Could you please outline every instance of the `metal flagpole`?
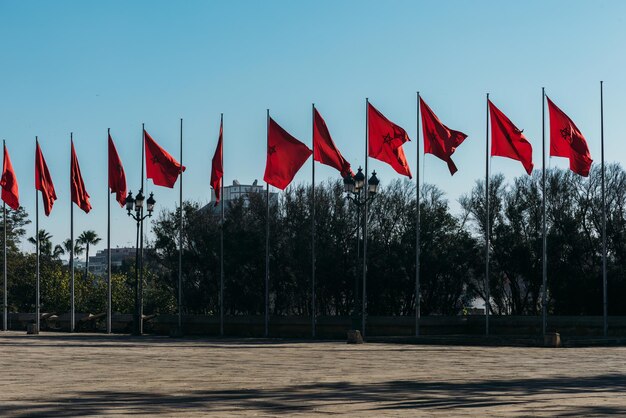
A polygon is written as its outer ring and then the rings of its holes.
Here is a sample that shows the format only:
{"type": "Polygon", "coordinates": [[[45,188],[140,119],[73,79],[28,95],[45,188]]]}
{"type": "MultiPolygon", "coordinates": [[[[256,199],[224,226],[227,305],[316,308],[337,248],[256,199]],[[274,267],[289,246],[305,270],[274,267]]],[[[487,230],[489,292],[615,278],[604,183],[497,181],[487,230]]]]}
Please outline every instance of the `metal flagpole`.
{"type": "Polygon", "coordinates": [[[605,170],[604,147],[603,107],[603,81],[600,81],[600,95],[601,125],[601,184],[602,206],[602,266],[603,288],[603,334],[606,338],[608,334],[608,310],[607,275],[607,268],[606,229],[606,210],[605,187],[605,170]]]}
{"type": "Polygon", "coordinates": [[[546,168],[545,137],[545,88],[542,88],[542,236],[543,245],[542,256],[542,333],[545,337],[547,329],[547,254],[546,207],[546,168]]]}
{"type": "Polygon", "coordinates": [[[179,222],[179,246],[178,269],[178,331],[182,336],[182,262],[183,240],[183,172],[182,168],[183,162],[183,120],[181,117],[180,122],[180,163],[181,167],[179,185],[179,203],[180,215],[179,222]]]}
{"type": "Polygon", "coordinates": [[[365,153],[365,176],[363,188],[365,197],[364,202],[363,231],[363,267],[362,276],[363,274],[362,282],[362,328],[361,332],[364,339],[365,335],[366,318],[367,302],[366,284],[367,270],[367,226],[368,192],[368,159],[369,137],[369,101],[366,97],[366,130],[365,153]]]}
{"type": "Polygon", "coordinates": [[[486,259],[485,270],[485,283],[486,289],[485,312],[485,329],[486,335],[489,335],[489,322],[490,300],[489,266],[489,249],[490,227],[489,192],[489,116],[489,93],[486,94],[487,100],[486,129],[486,172],[485,184],[486,208],[486,228],[485,232],[486,242],[485,255],[486,259]]]}
{"type": "MultiPolygon", "coordinates": [[[[112,330],[112,297],[111,274],[112,276],[111,267],[111,208],[110,197],[111,191],[109,185],[107,185],[107,326],[107,334],[110,334],[112,330]]],[[[110,161],[110,148],[108,143],[110,136],[110,127],[107,131],[107,139],[108,159],[110,161]]]]}
{"type": "MultiPolygon", "coordinates": [[[[36,332],[38,333],[40,329],[40,251],[39,228],[39,194],[37,190],[35,191],[36,199],[36,291],[35,314],[36,332]]],[[[36,144],[38,147],[38,138],[36,135],[36,144]]]]}
{"type": "MultiPolygon", "coordinates": [[[[270,215],[269,198],[269,183],[266,182],[266,253],[265,280],[265,337],[269,337],[269,250],[270,252],[269,245],[270,242],[269,237],[270,228],[269,219],[270,215]]],[[[269,148],[269,109],[267,109],[267,145],[269,148]]]]}
{"type": "Polygon", "coordinates": [[[421,302],[420,285],[420,173],[420,165],[419,163],[420,153],[420,94],[418,90],[417,95],[417,132],[416,136],[417,140],[416,163],[417,167],[416,172],[416,261],[415,294],[415,336],[419,336],[420,332],[421,302]]]}
{"type": "Polygon", "coordinates": [[[223,193],[224,189],[224,170],[223,147],[224,147],[223,140],[223,112],[220,118],[220,130],[222,143],[220,159],[222,164],[222,176],[220,184],[221,208],[220,249],[220,293],[219,297],[220,301],[220,335],[224,336],[224,197],[223,193]]]}
{"type": "Polygon", "coordinates": [[[7,280],[7,246],[6,242],[7,236],[7,225],[6,208],[6,204],[7,203],[3,202],[3,210],[4,232],[4,254],[3,258],[4,264],[3,279],[3,330],[6,331],[8,330],[8,322],[7,317],[8,313],[7,280]]]}
{"type": "MultiPolygon", "coordinates": [[[[140,256],[138,265],[139,267],[139,278],[138,289],[139,295],[138,299],[139,303],[138,310],[138,331],[139,335],[143,335],[143,241],[144,237],[143,226],[143,205],[139,212],[140,224],[139,254],[140,256]]],[[[140,191],[144,193],[144,175],[145,153],[145,126],[142,122],[142,144],[141,167],[141,187],[140,191]]]]}
{"type": "Polygon", "coordinates": [[[313,152],[312,167],[312,186],[311,209],[311,229],[312,227],[311,246],[312,256],[311,263],[312,270],[311,283],[311,315],[312,337],[316,337],[316,317],[315,284],[316,256],[315,258],[315,181],[315,134],[314,136],[315,128],[315,104],[312,104],[312,148],[313,152]]]}
{"type": "MultiPolygon", "coordinates": [[[[70,332],[74,332],[75,328],[75,288],[74,265],[74,218],[73,213],[74,205],[72,201],[72,197],[70,192],[70,239],[71,243],[70,248],[70,285],[71,301],[70,324],[70,332]]],[[[72,164],[70,164],[70,188],[72,185],[72,176],[71,178],[72,170],[72,164]]],[[[73,144],[73,133],[71,133],[71,144],[73,144]]]]}
{"type": "MultiPolygon", "coordinates": [[[[3,244],[4,242],[3,261],[4,266],[3,273],[3,330],[6,331],[8,330],[8,321],[7,317],[8,313],[7,280],[7,223],[6,208],[6,204],[3,200],[3,209],[4,235],[3,244]]],[[[6,154],[6,145],[3,139],[3,150],[6,154]]]]}

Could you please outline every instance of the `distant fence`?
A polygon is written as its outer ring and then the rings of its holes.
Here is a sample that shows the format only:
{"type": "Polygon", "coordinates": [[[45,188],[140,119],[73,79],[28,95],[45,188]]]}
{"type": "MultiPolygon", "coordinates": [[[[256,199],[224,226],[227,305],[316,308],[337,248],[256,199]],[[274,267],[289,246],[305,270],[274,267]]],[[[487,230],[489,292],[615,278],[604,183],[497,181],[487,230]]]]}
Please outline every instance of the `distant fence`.
{"type": "MultiPolygon", "coordinates": [[[[485,318],[481,314],[467,316],[423,316],[420,323],[420,335],[483,335],[485,328],[485,318]]],[[[603,332],[603,318],[599,316],[548,316],[548,330],[558,332],[565,336],[600,336],[603,332]]],[[[535,336],[541,334],[541,316],[492,316],[490,318],[490,335],[527,336],[535,336]]],[[[414,317],[369,316],[367,320],[366,335],[371,337],[378,336],[414,336],[415,326],[414,317]]],[[[294,338],[309,338],[311,334],[311,317],[277,316],[270,318],[269,333],[271,337],[294,338]]],[[[224,328],[225,336],[250,337],[261,337],[264,333],[264,316],[225,316],[224,328]]],[[[336,316],[316,318],[316,338],[341,339],[346,338],[346,331],[353,328],[354,319],[350,317],[336,316]]],[[[212,336],[219,335],[219,317],[199,315],[183,315],[183,330],[186,335],[201,335],[212,336]]],[[[166,335],[177,325],[177,315],[158,315],[144,319],[144,332],[166,335]]],[[[102,314],[95,315],[76,313],[77,330],[100,332],[105,329],[106,317],[102,314]]],[[[69,314],[56,315],[42,314],[41,330],[69,331],[69,314]]],[[[13,330],[25,330],[28,323],[34,322],[35,317],[33,313],[11,313],[8,317],[9,328],[13,330]]],[[[116,333],[130,333],[132,329],[132,314],[118,314],[112,316],[112,330],[116,333]]],[[[626,316],[609,316],[609,336],[626,337],[626,316]]]]}

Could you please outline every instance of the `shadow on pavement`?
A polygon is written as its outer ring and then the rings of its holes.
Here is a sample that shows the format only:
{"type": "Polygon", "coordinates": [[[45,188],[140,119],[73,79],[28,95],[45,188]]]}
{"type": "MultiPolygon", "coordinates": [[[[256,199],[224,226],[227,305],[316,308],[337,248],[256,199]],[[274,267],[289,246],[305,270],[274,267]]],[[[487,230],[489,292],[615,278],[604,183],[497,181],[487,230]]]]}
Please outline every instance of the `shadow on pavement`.
{"type": "Polygon", "coordinates": [[[370,384],[330,383],[296,385],[278,388],[245,390],[190,390],[180,394],[116,391],[87,391],[71,393],[63,397],[47,399],[43,396],[37,399],[24,400],[20,405],[5,405],[1,407],[0,414],[22,417],[57,417],[103,413],[165,415],[190,413],[223,415],[244,409],[258,411],[265,414],[274,414],[318,412],[325,407],[339,407],[342,413],[383,415],[389,413],[402,414],[435,413],[454,415],[454,407],[476,409],[476,414],[483,415],[491,407],[509,407],[512,414],[533,414],[542,411],[547,402],[551,407],[550,414],[568,416],[626,414],[626,404],[622,397],[626,390],[626,376],[622,374],[610,374],[585,378],[513,379],[509,380],[466,382],[438,382],[392,381],[370,384]],[[598,406],[589,405],[592,399],[601,396],[622,401],[623,406],[610,406],[600,400],[598,406]],[[568,405],[566,401],[580,396],[590,398],[584,406],[568,405]],[[564,404],[555,405],[551,399],[556,399],[564,404]]]}

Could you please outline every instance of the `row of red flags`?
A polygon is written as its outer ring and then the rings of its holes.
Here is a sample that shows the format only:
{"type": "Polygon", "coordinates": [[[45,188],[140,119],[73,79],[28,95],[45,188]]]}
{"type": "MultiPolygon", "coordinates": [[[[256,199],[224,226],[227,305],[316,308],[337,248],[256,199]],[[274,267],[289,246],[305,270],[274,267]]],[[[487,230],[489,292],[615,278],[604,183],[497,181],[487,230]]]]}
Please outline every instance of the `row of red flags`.
{"type": "MultiPolygon", "coordinates": [[[[166,151],[144,130],[144,140],[147,178],[152,180],[155,185],[172,188],[181,172],[185,171],[185,167],[180,164],[166,151]]],[[[45,216],[50,214],[57,197],[52,179],[40,146],[37,140],[35,156],[35,189],[41,192],[45,216]]],[[[110,133],[108,139],[108,178],[110,193],[115,194],[120,206],[124,207],[127,190],[125,172],[120,158],[110,133]]],[[[87,214],[91,209],[90,197],[86,190],[73,142],[71,140],[71,157],[70,178],[71,200],[87,214]]],[[[16,211],[19,207],[19,192],[17,179],[5,144],[4,147],[3,171],[0,179],[1,195],[2,200],[10,207],[16,211]]]]}
{"type": "MultiPolygon", "coordinates": [[[[312,154],[315,161],[336,168],[343,176],[354,175],[350,165],[337,148],[321,115],[313,108],[313,150],[291,135],[272,119],[268,117],[267,156],[264,181],[280,189],[285,189],[291,182],[299,170],[312,154]]],[[[389,164],[398,173],[411,178],[411,174],[402,145],[411,139],[405,130],[388,119],[368,101],[367,105],[368,155],[389,164]]],[[[582,176],[588,176],[592,161],[586,140],[573,121],[546,96],[550,115],[550,155],[569,158],[571,170],[582,176]]],[[[488,101],[491,124],[491,155],[506,157],[520,161],[529,175],[533,171],[532,147],[521,131],[492,102],[488,101]]],[[[424,152],[432,154],[446,162],[452,176],[458,169],[450,157],[468,136],[464,133],[450,129],[444,125],[425,102],[421,98],[419,102],[424,140],[424,152]]],[[[186,169],[166,151],[144,130],[144,140],[147,178],[152,179],[155,185],[173,188],[178,176],[186,169]]],[[[35,189],[41,191],[45,215],[49,215],[57,198],[52,180],[40,147],[37,141],[35,161],[35,189]]],[[[110,134],[108,138],[109,154],[108,176],[110,192],[116,194],[116,199],[123,208],[127,191],[125,174],[121,160],[110,134]]],[[[2,200],[14,210],[19,207],[18,183],[5,144],[2,176],[0,182],[2,200]]],[[[92,209],[81,173],[77,157],[72,140],[71,147],[71,200],[87,213],[92,209]]],[[[212,162],[211,181],[216,197],[216,204],[220,202],[223,177],[223,123],[221,123],[217,147],[212,162]]]]}
{"type": "MultiPolygon", "coordinates": [[[[314,107],[313,122],[313,151],[278,125],[273,119],[269,118],[268,127],[267,157],[264,178],[266,182],[280,189],[286,188],[312,153],[314,160],[337,169],[342,176],[353,175],[350,165],[341,154],[333,141],[325,122],[319,112],[314,107]]],[[[411,172],[401,145],[410,140],[406,131],[392,122],[368,102],[367,107],[368,155],[389,164],[398,173],[411,178],[411,172]]],[[[546,96],[550,115],[550,155],[569,158],[571,170],[582,176],[588,176],[592,161],[586,140],[573,121],[546,96]]],[[[489,100],[488,102],[491,125],[491,155],[506,157],[520,161],[529,175],[533,171],[532,147],[519,128],[489,100]]],[[[457,149],[468,136],[464,133],[450,129],[442,123],[427,104],[421,98],[419,102],[424,140],[424,152],[435,155],[446,163],[452,176],[458,169],[451,158],[457,149]]],[[[212,163],[211,185],[215,192],[217,205],[220,199],[220,191],[223,174],[223,127],[221,123],[218,144],[212,163]]]]}

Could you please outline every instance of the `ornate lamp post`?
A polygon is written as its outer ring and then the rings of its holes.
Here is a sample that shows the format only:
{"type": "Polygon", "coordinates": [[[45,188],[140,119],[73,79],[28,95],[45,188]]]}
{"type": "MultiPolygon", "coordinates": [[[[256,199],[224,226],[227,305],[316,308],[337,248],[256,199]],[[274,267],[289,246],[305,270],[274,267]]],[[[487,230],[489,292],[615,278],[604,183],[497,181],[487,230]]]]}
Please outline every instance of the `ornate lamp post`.
{"type": "MultiPolygon", "coordinates": [[[[365,224],[367,221],[364,217],[361,223],[361,212],[363,207],[374,198],[378,191],[379,182],[375,170],[367,182],[367,188],[365,182],[365,176],[360,166],[357,172],[354,176],[349,175],[344,178],[344,187],[345,197],[356,205],[357,209],[357,262],[358,262],[360,250],[360,229],[363,228],[363,235],[365,238],[365,224]]],[[[359,320],[358,310],[359,300],[359,289],[358,276],[355,274],[354,321],[354,329],[358,329],[361,322],[362,333],[364,333],[365,323],[366,301],[366,254],[365,250],[363,256],[362,285],[363,287],[361,321],[359,320]]]]}
{"type": "Polygon", "coordinates": [[[142,335],[143,331],[143,238],[143,222],[147,217],[151,217],[156,202],[152,192],[146,202],[146,208],[148,213],[144,216],[144,202],[145,198],[141,188],[134,199],[130,190],[125,202],[128,216],[132,217],[136,221],[137,227],[137,231],[135,285],[135,309],[133,321],[133,335],[142,335]]]}

